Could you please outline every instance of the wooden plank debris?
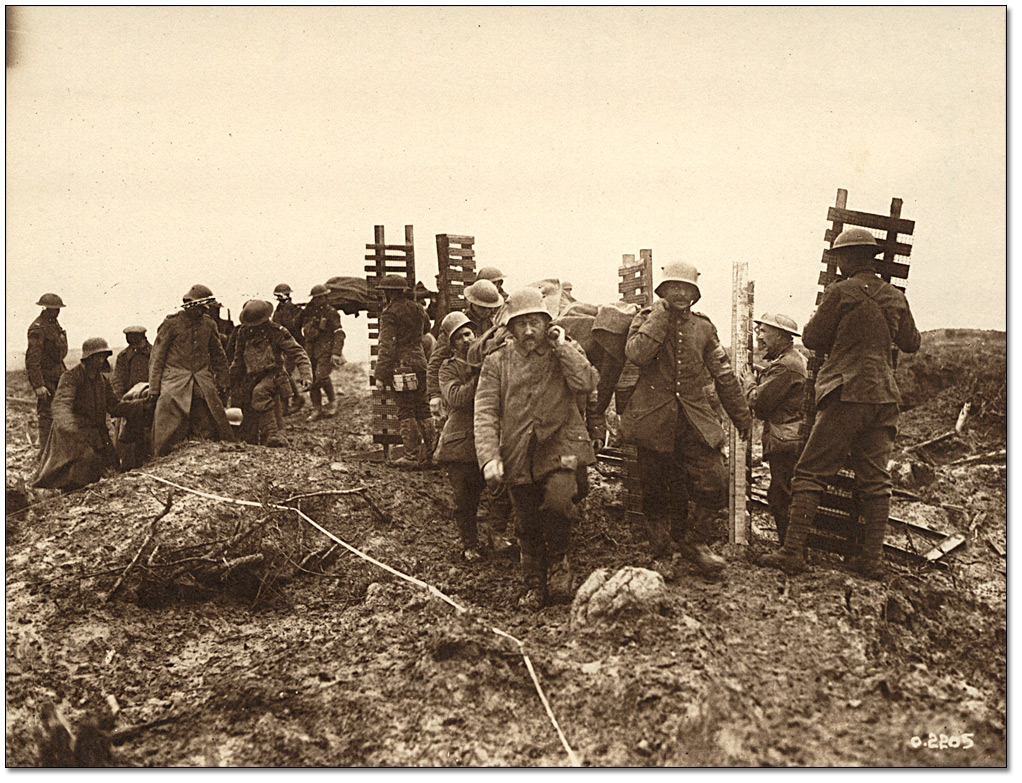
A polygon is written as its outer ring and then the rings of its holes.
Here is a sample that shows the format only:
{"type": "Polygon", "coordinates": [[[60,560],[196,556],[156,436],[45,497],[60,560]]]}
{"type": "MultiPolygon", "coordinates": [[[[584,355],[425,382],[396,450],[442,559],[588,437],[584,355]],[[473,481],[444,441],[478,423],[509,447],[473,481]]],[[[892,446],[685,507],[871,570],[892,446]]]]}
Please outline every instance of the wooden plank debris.
{"type": "Polygon", "coordinates": [[[955,534],[946,538],[940,543],[923,555],[926,560],[932,562],[944,556],[963,544],[966,540],[965,537],[959,534],[955,534]]]}
{"type": "Polygon", "coordinates": [[[962,458],[949,463],[950,466],[956,466],[981,462],[994,462],[1006,459],[1007,454],[1006,450],[994,451],[962,458]]]}

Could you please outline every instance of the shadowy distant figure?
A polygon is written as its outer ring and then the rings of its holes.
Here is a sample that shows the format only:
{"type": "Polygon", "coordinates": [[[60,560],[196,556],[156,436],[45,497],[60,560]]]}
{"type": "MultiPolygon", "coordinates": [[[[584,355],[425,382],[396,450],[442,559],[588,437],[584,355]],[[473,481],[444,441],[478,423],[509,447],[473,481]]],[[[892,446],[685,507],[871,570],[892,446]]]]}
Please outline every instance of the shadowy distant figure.
{"type": "MultiPolygon", "coordinates": [[[[149,367],[152,347],[146,336],[146,326],[130,326],[123,329],[128,346],[117,355],[111,380],[111,385],[115,394],[123,400],[127,393],[141,394],[143,387],[148,394],[149,367]]],[[[150,407],[149,411],[126,417],[120,422],[116,439],[116,446],[122,470],[127,470],[141,466],[152,455],[152,418],[150,407]]]]}
{"type": "Polygon", "coordinates": [[[44,308],[28,329],[28,343],[25,359],[27,376],[36,396],[39,444],[40,453],[45,446],[51,424],[51,402],[61,376],[66,369],[64,362],[68,349],[66,332],[58,322],[59,310],[65,306],[60,296],[53,293],[47,293],[42,295],[36,304],[44,308]]]}
{"type": "Polygon", "coordinates": [[[305,349],[312,364],[313,380],[310,392],[310,398],[313,408],[308,420],[312,421],[322,418],[332,417],[336,413],[335,390],[332,383],[331,374],[333,367],[334,333],[342,327],[339,314],[328,302],[329,291],[325,285],[317,284],[312,287],[310,294],[312,298],[303,311],[301,323],[305,349]],[[327,400],[326,406],[322,406],[322,397],[325,392],[327,400]]]}

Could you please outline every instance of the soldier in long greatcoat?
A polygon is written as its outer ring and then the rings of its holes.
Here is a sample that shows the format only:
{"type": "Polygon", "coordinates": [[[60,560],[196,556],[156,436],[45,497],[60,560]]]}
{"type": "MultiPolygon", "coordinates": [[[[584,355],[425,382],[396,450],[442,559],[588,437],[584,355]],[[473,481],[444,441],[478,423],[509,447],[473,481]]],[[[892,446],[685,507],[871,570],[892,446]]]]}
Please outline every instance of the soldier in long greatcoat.
{"type": "Polygon", "coordinates": [[[51,402],[59,381],[66,368],[63,361],[68,351],[66,332],[58,322],[59,311],[65,306],[58,294],[45,293],[36,304],[45,308],[28,328],[28,344],[25,357],[27,375],[36,397],[39,442],[38,447],[40,451],[44,448],[52,421],[51,402]]]}

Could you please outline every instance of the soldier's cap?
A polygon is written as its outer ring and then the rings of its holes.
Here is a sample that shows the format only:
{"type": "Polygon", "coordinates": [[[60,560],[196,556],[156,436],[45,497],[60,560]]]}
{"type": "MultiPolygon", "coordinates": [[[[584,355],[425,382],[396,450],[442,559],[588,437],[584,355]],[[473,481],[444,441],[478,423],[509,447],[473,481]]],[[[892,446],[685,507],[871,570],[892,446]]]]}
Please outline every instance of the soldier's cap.
{"type": "Polygon", "coordinates": [[[108,357],[113,353],[105,339],[101,337],[93,337],[85,340],[82,346],[82,352],[81,359],[83,360],[93,355],[102,354],[108,357]]]}
{"type": "Polygon", "coordinates": [[[123,328],[123,332],[125,335],[135,333],[144,334],[147,332],[147,328],[145,326],[137,325],[134,325],[123,328]]]}
{"type": "Polygon", "coordinates": [[[760,318],[754,319],[754,323],[767,325],[774,327],[797,337],[800,336],[797,323],[794,319],[782,314],[764,313],[760,318]]]}

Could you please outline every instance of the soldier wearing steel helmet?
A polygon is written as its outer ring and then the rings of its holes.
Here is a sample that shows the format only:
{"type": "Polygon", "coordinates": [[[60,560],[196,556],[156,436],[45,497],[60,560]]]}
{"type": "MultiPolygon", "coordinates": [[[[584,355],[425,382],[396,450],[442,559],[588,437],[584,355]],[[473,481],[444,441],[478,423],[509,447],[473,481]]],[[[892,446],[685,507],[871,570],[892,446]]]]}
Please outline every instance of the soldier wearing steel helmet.
{"type": "Polygon", "coordinates": [[[484,356],[475,398],[474,431],[478,463],[489,486],[507,482],[514,507],[525,590],[519,602],[524,609],[535,610],[547,603],[571,600],[573,585],[568,553],[572,523],[577,513],[572,502],[578,492],[578,469],[596,462],[587,426],[579,406],[579,397],[596,391],[599,373],[588,361],[580,345],[566,337],[563,327],[550,325],[551,316],[544,306],[543,293],[537,288],[525,288],[510,295],[505,308],[509,338],[484,356]]]}
{"type": "Polygon", "coordinates": [[[665,265],[655,292],[659,298],[652,307],[643,308],[633,319],[626,343],[626,357],[639,368],[639,380],[621,418],[621,435],[626,442],[636,445],[643,495],[643,508],[656,565],[668,579],[674,575],[669,559],[672,539],[680,555],[693,562],[704,576],[718,576],[726,563],[709,548],[713,517],[727,503],[727,476],[722,449],[726,434],[708,401],[703,382],[708,371],[725,410],[744,438],[753,423],[748,406],[711,319],[690,309],[701,298],[696,267],[682,261],[665,265]],[[691,514],[687,508],[689,498],[692,503],[691,514]]]}
{"type": "Polygon", "coordinates": [[[40,451],[44,448],[51,424],[51,402],[61,376],[66,369],[64,362],[68,350],[66,333],[58,321],[59,312],[65,305],[57,294],[47,293],[42,295],[36,304],[44,308],[28,328],[28,344],[25,357],[26,371],[37,400],[38,444],[40,451]]]}
{"type": "MultiPolygon", "coordinates": [[[[298,344],[302,345],[302,331],[301,326],[302,308],[291,300],[292,289],[287,283],[281,283],[276,285],[273,292],[277,302],[272,318],[273,323],[277,324],[288,330],[292,337],[298,344]]],[[[290,388],[290,397],[284,401],[285,407],[285,416],[300,409],[304,404],[304,398],[298,389],[293,376],[295,369],[289,358],[285,355],[285,366],[290,388]]]]}
{"type": "Polygon", "coordinates": [[[892,344],[908,354],[917,351],[922,341],[904,294],[874,273],[874,258],[881,250],[870,231],[857,227],[840,232],[830,250],[844,278],[828,286],[816,311],[803,330],[802,343],[811,350],[829,352],[816,378],[814,392],[817,411],[813,427],[794,471],[788,528],[782,549],[762,559],[763,564],[795,574],[805,569],[803,550],[824,489],[847,461],[855,474],[856,493],[865,526],[861,550],[848,565],[865,577],[877,578],[883,575],[882,548],[889,513],[891,478],[887,467],[898,423],[900,396],[894,375],[892,344]]]}
{"type": "MultiPolygon", "coordinates": [[[[133,389],[148,389],[149,367],[152,346],[146,338],[146,326],[132,325],[122,329],[128,346],[117,354],[110,382],[115,394],[121,399],[133,389]]],[[[151,410],[124,418],[119,424],[116,435],[116,446],[121,465],[125,470],[141,466],[152,454],[151,410]]]]}
{"type": "Polygon", "coordinates": [[[280,447],[288,445],[280,432],[282,424],[280,400],[290,394],[290,386],[285,367],[285,359],[297,369],[298,378],[297,387],[300,393],[311,385],[313,376],[311,363],[304,349],[296,342],[287,329],[270,321],[274,306],[270,302],[262,300],[248,300],[241,311],[235,353],[230,369],[232,402],[244,411],[244,438],[250,442],[271,447],[280,447]]]}
{"type": "Polygon", "coordinates": [[[36,487],[56,488],[70,491],[96,481],[109,469],[117,469],[119,461],[108,430],[107,415],[126,416],[139,412],[145,405],[145,401],[124,402],[115,394],[105,374],[110,372],[109,358],[112,352],[104,338],[89,338],[83,343],[81,362],[62,374],[52,404],[53,422],[34,483],[36,487]]]}
{"type": "MultiPolygon", "coordinates": [[[[466,316],[475,326],[477,336],[481,335],[497,324],[504,301],[495,285],[489,280],[482,278],[465,288],[463,293],[466,304],[464,312],[466,316]]],[[[441,392],[439,377],[440,366],[453,355],[447,336],[441,329],[438,341],[428,360],[426,379],[426,390],[432,415],[437,418],[442,418],[441,392]]]]}
{"type": "Polygon", "coordinates": [[[771,477],[767,495],[767,501],[775,521],[779,541],[783,544],[786,532],[791,494],[791,480],[801,446],[799,432],[807,371],[805,359],[794,345],[794,338],[799,336],[798,326],[794,319],[782,314],[765,313],[758,319],[754,319],[757,341],[764,354],[765,365],[760,369],[757,380],[748,390],[748,400],[754,416],[765,421],[763,440],[763,459],[769,463],[771,477]]]}
{"type": "Polygon", "coordinates": [[[332,417],[336,412],[336,393],[330,376],[333,368],[334,334],[342,326],[338,312],[328,302],[329,291],[324,284],[315,284],[310,291],[311,300],[304,308],[301,321],[303,344],[312,364],[313,382],[310,391],[310,399],[314,408],[307,420],[312,421],[326,417],[332,417]],[[322,406],[322,398],[325,393],[327,400],[326,406],[322,406]]]}
{"type": "Polygon", "coordinates": [[[480,558],[477,524],[478,506],[485,482],[477,462],[473,429],[474,423],[474,399],[479,376],[479,368],[469,364],[466,359],[468,347],[479,335],[479,328],[466,313],[455,311],[445,316],[441,323],[442,339],[449,349],[450,355],[443,361],[439,370],[439,383],[449,414],[439,438],[435,459],[444,466],[454,494],[455,515],[459,531],[462,559],[470,563],[480,558]]]}
{"type": "Polygon", "coordinates": [[[504,301],[508,300],[508,295],[503,287],[504,277],[503,273],[499,268],[492,266],[487,266],[479,269],[477,272],[476,280],[488,280],[494,284],[504,301]]]}
{"type": "Polygon", "coordinates": [[[178,443],[188,437],[234,440],[234,434],[226,418],[223,401],[226,397],[228,384],[228,363],[217,327],[206,308],[213,299],[212,290],[197,283],[183,297],[182,311],[168,315],[158,329],[150,360],[150,396],[156,399],[153,433],[154,455],[166,455],[178,443]]]}
{"type": "Polygon", "coordinates": [[[398,408],[399,425],[405,452],[391,464],[401,468],[424,468],[430,465],[436,437],[436,431],[425,396],[426,360],[422,339],[429,329],[429,319],[424,308],[414,301],[406,279],[398,275],[385,275],[377,285],[384,293],[385,305],[380,314],[379,349],[375,373],[376,382],[384,386],[393,386],[396,374],[415,377],[414,389],[404,388],[395,391],[398,408]]]}

